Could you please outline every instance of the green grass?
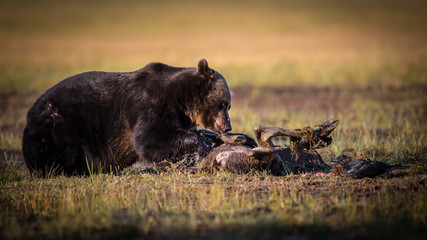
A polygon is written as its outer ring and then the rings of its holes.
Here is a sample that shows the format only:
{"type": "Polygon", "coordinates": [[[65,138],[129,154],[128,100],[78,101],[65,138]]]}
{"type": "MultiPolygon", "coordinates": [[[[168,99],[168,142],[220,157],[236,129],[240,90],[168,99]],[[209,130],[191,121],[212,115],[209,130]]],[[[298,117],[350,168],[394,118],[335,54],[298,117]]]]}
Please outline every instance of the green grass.
{"type": "Polygon", "coordinates": [[[283,236],[290,236],[302,234],[309,237],[371,237],[375,235],[400,238],[421,236],[427,221],[426,196],[426,175],[411,175],[399,178],[392,178],[352,180],[331,174],[315,175],[292,175],[281,178],[260,174],[244,176],[221,172],[212,175],[200,174],[191,175],[174,172],[160,175],[127,173],[121,176],[99,174],[89,178],[73,177],[59,177],[47,179],[32,179],[22,173],[18,166],[9,163],[2,168],[6,170],[1,180],[1,192],[2,228],[4,237],[33,238],[60,238],[67,237],[88,239],[92,238],[117,237],[133,238],[142,237],[183,237],[196,236],[208,238],[221,238],[226,236],[258,238],[260,233],[268,238],[275,238],[277,233],[283,236]],[[389,232],[392,226],[398,229],[389,232]]]}
{"type": "Polygon", "coordinates": [[[340,239],[425,239],[427,224],[426,194],[427,126],[427,30],[427,4],[421,1],[355,1],[351,0],[253,1],[112,1],[5,1],[0,1],[0,231],[2,239],[45,239],[66,238],[74,239],[135,238],[217,238],[276,239],[282,237],[340,239]],[[339,154],[365,155],[375,160],[410,165],[409,171],[371,179],[353,180],[333,173],[325,175],[292,175],[284,177],[272,177],[260,172],[242,176],[222,172],[211,174],[166,173],[158,175],[144,173],[136,169],[129,169],[120,175],[93,174],[89,177],[59,177],[31,179],[22,161],[21,141],[26,112],[37,97],[49,87],[68,76],[85,71],[130,71],[138,69],[150,62],[159,61],[176,66],[195,66],[199,58],[206,58],[210,65],[225,76],[233,93],[230,113],[234,132],[253,134],[253,128],[258,125],[278,126],[291,129],[317,124],[331,118],[339,118],[340,124],[333,134],[334,144],[319,152],[326,162],[339,154]]]}

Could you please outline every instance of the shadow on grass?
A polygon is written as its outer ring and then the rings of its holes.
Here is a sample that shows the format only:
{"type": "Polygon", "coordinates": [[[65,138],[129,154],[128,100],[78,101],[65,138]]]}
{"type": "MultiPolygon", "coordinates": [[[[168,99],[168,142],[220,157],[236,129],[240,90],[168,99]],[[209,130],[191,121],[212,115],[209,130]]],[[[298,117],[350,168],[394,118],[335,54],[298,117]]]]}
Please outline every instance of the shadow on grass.
{"type": "MultiPolygon", "coordinates": [[[[352,227],[334,229],[322,224],[316,224],[300,226],[292,225],[286,225],[276,222],[266,222],[253,225],[248,225],[228,226],[216,229],[204,229],[190,230],[182,229],[176,230],[154,229],[147,232],[135,224],[113,226],[109,229],[86,229],[84,236],[80,233],[71,234],[64,237],[67,239],[243,239],[247,240],[256,239],[299,239],[303,240],[308,239],[401,239],[410,240],[425,239],[427,236],[426,225],[411,225],[409,221],[401,220],[401,221],[388,224],[380,221],[369,224],[352,227]]],[[[46,236],[39,236],[35,237],[26,237],[21,239],[52,239],[52,237],[46,236]]]]}

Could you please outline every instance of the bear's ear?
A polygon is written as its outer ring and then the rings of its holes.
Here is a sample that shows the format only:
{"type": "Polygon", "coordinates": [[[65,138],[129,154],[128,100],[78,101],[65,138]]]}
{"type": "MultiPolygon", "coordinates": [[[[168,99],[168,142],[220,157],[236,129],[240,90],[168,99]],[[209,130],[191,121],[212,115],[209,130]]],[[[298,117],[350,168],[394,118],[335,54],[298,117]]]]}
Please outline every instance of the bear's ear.
{"type": "Polygon", "coordinates": [[[202,75],[206,76],[212,79],[214,79],[216,75],[215,71],[214,71],[211,69],[209,67],[206,59],[200,59],[198,63],[198,73],[202,75]]]}

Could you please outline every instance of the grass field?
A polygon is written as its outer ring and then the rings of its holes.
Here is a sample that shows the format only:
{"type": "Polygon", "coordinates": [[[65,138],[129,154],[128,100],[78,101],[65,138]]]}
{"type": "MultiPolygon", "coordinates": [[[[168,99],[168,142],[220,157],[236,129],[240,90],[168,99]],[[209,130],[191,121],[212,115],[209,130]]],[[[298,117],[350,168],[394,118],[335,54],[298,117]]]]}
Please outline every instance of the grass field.
{"type": "Polygon", "coordinates": [[[287,238],[300,239],[424,239],[427,235],[427,49],[427,4],[422,1],[341,1],[337,0],[265,1],[51,1],[0,0],[0,232],[2,239],[90,239],[193,238],[220,239],[224,238],[267,239],[287,238]],[[316,124],[331,118],[339,118],[340,124],[333,134],[334,144],[319,152],[326,162],[340,154],[365,155],[376,160],[407,165],[410,169],[374,179],[353,180],[335,173],[295,175],[275,177],[257,173],[242,176],[221,172],[213,174],[191,174],[174,172],[162,174],[149,174],[131,168],[119,175],[101,174],[84,177],[32,179],[25,167],[20,150],[26,112],[37,97],[50,86],[70,75],[89,70],[112,71],[133,71],[155,60],[176,66],[195,66],[199,58],[206,58],[210,65],[225,76],[233,93],[231,115],[234,132],[253,134],[253,128],[259,124],[295,128],[316,124]]]}

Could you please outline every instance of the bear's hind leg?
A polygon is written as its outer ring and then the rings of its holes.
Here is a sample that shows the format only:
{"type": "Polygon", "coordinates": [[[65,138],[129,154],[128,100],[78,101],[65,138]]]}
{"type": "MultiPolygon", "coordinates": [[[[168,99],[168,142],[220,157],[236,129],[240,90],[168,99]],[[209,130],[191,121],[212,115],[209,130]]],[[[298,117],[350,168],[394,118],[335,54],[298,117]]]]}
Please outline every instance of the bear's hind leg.
{"type": "Polygon", "coordinates": [[[74,167],[76,159],[82,156],[82,152],[78,147],[78,142],[74,135],[67,126],[68,124],[53,106],[52,103],[47,103],[47,106],[38,114],[34,111],[29,113],[27,125],[24,131],[22,146],[24,157],[26,164],[31,173],[39,172],[44,176],[48,176],[63,172],[66,174],[73,174],[75,171],[74,167]]]}

